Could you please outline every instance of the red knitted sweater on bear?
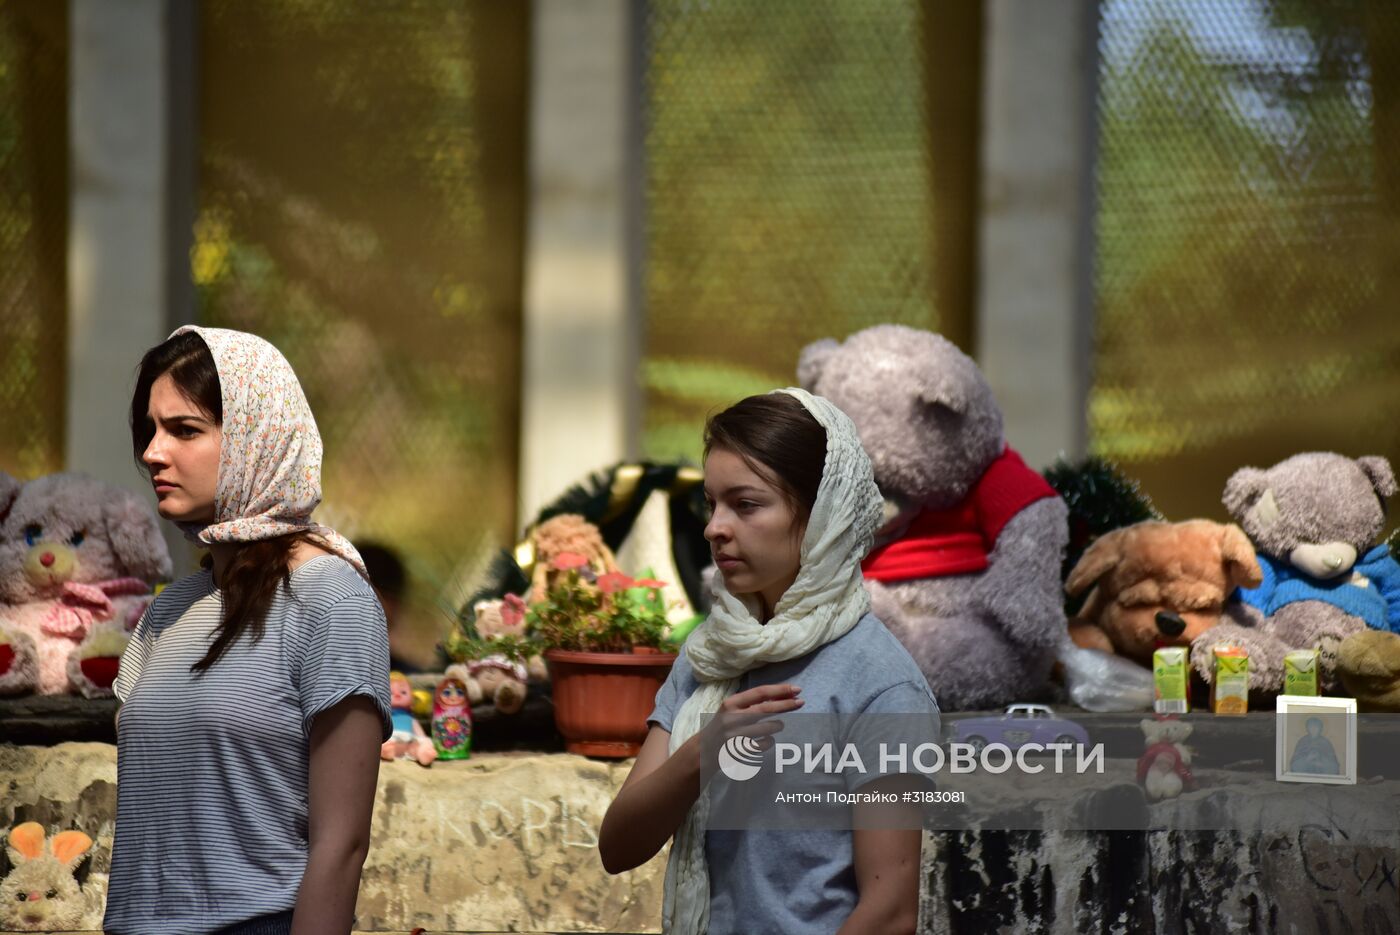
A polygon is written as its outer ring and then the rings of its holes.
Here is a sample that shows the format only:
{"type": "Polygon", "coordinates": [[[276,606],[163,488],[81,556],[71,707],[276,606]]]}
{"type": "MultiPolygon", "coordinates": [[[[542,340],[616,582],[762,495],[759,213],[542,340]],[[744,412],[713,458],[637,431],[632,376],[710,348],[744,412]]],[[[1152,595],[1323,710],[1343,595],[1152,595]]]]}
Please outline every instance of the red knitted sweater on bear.
{"type": "Polygon", "coordinates": [[[902,537],[872,551],[862,564],[865,577],[887,583],[930,577],[980,572],[987,568],[989,555],[1005,525],[1026,506],[1041,499],[1058,495],[1042,476],[1030,469],[1009,445],[986,470],[960,505],[946,510],[925,510],[918,515],[902,537]]]}

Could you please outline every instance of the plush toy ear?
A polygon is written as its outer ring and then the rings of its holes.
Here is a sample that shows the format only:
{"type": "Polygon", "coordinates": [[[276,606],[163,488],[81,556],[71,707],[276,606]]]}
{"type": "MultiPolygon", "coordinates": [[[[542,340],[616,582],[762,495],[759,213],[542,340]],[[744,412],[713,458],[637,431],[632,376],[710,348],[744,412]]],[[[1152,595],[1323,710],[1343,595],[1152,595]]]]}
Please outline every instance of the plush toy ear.
{"type": "Polygon", "coordinates": [[[1266,472],[1257,468],[1247,467],[1235,472],[1226,483],[1222,501],[1228,512],[1237,519],[1241,518],[1268,487],[1268,480],[1266,472]]]}
{"type": "Polygon", "coordinates": [[[947,370],[941,369],[935,372],[926,374],[922,384],[916,392],[917,398],[926,405],[943,407],[961,416],[968,411],[969,403],[966,393],[966,385],[952,376],[947,370]]]}
{"type": "Polygon", "coordinates": [[[172,568],[171,558],[152,511],[133,493],[124,490],[115,494],[102,508],[108,537],[118,562],[128,574],[150,581],[165,580],[170,577],[172,568]]]}
{"type": "Polygon", "coordinates": [[[69,869],[73,869],[92,845],[92,839],[85,833],[76,830],[62,832],[54,836],[50,843],[50,850],[55,859],[69,869]]]}
{"type": "Polygon", "coordinates": [[[1221,528],[1220,543],[1222,558],[1228,568],[1230,579],[1236,586],[1251,588],[1258,587],[1262,582],[1262,574],[1253,545],[1240,527],[1234,524],[1226,524],[1221,528]]]}
{"type": "Polygon", "coordinates": [[[4,522],[20,492],[23,483],[3,471],[0,471],[0,523],[4,522]]]}
{"type": "Polygon", "coordinates": [[[27,822],[13,828],[8,835],[9,849],[12,860],[17,863],[26,860],[33,860],[42,856],[45,837],[45,833],[42,826],[36,822],[27,822]]]}
{"type": "Polygon", "coordinates": [[[1113,530],[1101,536],[1086,549],[1071,572],[1065,584],[1065,592],[1072,596],[1076,596],[1092,587],[1100,578],[1118,564],[1122,558],[1122,543],[1127,527],[1113,530]]]}
{"type": "Polygon", "coordinates": [[[836,340],[829,338],[824,338],[806,346],[800,353],[797,371],[799,385],[809,392],[815,392],[814,388],[827,361],[840,346],[836,340]]]}
{"type": "Polygon", "coordinates": [[[1384,498],[1392,496],[1397,493],[1397,482],[1390,464],[1387,459],[1381,456],[1365,456],[1357,459],[1357,463],[1370,480],[1378,495],[1384,498]]]}

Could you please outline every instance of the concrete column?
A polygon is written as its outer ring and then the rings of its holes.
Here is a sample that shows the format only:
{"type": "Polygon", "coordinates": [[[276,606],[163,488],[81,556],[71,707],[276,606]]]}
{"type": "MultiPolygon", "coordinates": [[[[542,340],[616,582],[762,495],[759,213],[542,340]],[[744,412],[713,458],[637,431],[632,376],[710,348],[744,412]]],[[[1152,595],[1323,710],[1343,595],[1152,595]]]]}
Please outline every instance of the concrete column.
{"type": "Polygon", "coordinates": [[[979,361],[1005,413],[1007,437],[1033,467],[1044,467],[1061,451],[1076,457],[1085,451],[1092,334],[1093,180],[1097,59],[1097,0],[989,0],[986,38],[977,345],[979,361]]]}
{"type": "MultiPolygon", "coordinates": [[[[150,493],[148,486],[133,464],[127,413],[135,368],[142,354],[194,314],[187,256],[192,233],[194,162],[194,4],[176,0],[71,0],[71,208],[68,259],[69,323],[66,463],[69,470],[86,472],[105,481],[150,493]]],[[[189,555],[177,544],[177,571],[189,555]]]]}
{"type": "Polygon", "coordinates": [[[526,251],[519,504],[522,525],[543,506],[591,471],[636,453],[641,392],[636,377],[640,342],[638,271],[640,200],[641,41],[644,10],[642,0],[535,0],[532,18],[529,211],[526,251]]]}

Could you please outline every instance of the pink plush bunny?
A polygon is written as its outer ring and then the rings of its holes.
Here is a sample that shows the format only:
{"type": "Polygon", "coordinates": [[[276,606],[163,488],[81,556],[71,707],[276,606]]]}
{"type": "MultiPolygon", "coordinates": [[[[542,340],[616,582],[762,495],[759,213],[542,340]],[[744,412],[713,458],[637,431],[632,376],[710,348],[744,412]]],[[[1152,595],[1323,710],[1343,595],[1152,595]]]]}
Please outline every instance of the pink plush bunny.
{"type": "Polygon", "coordinates": [[[23,484],[0,471],[0,694],[80,692],[88,697],[107,696],[128,635],[151,599],[151,585],[170,576],[171,562],[153,510],[135,494],[79,474],[55,474],[23,484]]]}

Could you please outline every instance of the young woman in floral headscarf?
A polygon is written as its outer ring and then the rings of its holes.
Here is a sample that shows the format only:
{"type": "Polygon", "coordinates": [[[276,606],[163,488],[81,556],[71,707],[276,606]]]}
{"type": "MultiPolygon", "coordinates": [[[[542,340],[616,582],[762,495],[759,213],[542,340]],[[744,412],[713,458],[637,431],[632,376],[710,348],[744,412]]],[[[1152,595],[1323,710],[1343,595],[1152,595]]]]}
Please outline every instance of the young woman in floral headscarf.
{"type": "Polygon", "coordinates": [[[104,930],[145,935],[219,933],[348,933],[367,847],[381,743],[391,733],[387,628],[357,551],[344,537],[310,518],[320,499],[321,441],[295,372],[276,348],[252,334],[191,326],[180,329],[143,357],[130,410],[134,452],[153,483],[160,514],[210,550],[203,570],[170,586],[157,597],[137,626],[114,688],[122,704],[118,724],[118,807],[104,930]]]}

